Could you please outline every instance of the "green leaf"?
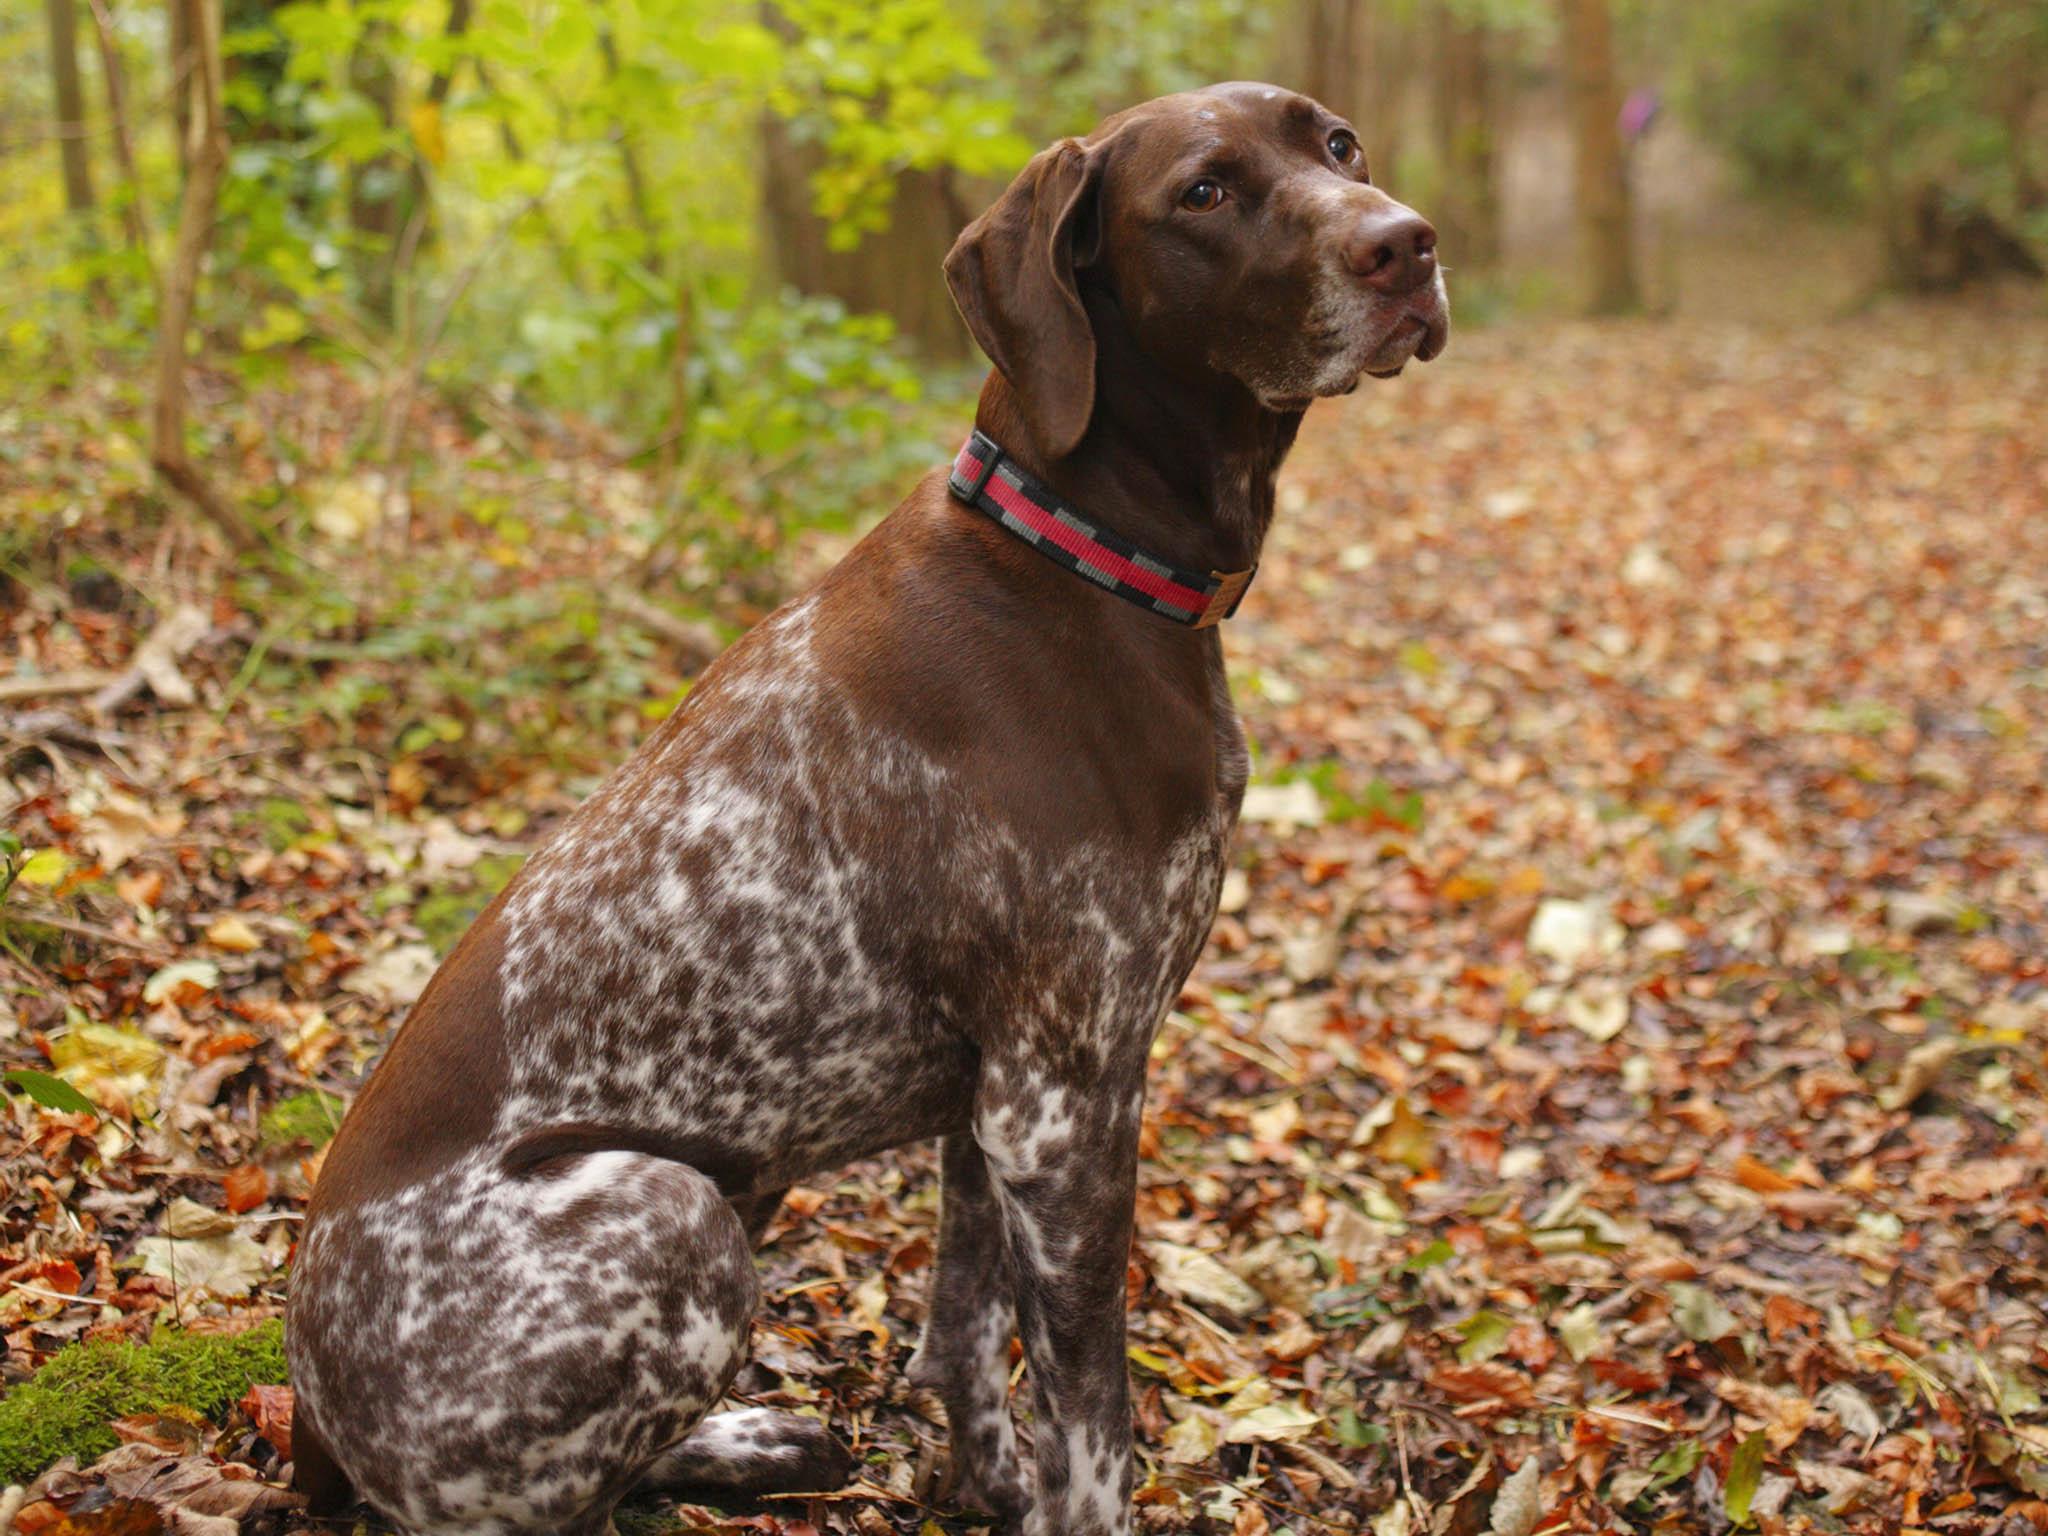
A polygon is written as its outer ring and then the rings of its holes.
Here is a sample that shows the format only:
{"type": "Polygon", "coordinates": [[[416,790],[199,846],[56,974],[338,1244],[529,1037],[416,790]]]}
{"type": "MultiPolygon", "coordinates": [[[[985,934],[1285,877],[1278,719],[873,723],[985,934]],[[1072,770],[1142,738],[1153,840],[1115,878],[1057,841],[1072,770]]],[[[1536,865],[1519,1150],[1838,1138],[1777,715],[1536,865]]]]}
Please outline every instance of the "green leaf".
{"type": "Polygon", "coordinates": [[[1381,1426],[1365,1422],[1353,1408],[1345,1407],[1332,1420],[1332,1431],[1340,1443],[1350,1448],[1367,1448],[1385,1444],[1389,1438],[1388,1432],[1381,1426]]]}
{"type": "Polygon", "coordinates": [[[1686,1337],[1696,1342],[1712,1342],[1740,1332],[1740,1322],[1726,1306],[1706,1288],[1685,1282],[1673,1281],[1667,1287],[1672,1306],[1672,1321],[1686,1337]]]}
{"type": "Polygon", "coordinates": [[[30,855],[18,870],[18,879],[24,884],[45,888],[56,887],[72,869],[74,862],[66,853],[56,849],[41,849],[30,855]]]}
{"type": "Polygon", "coordinates": [[[21,1090],[38,1105],[66,1113],[83,1113],[97,1115],[99,1111],[92,1101],[72,1085],[51,1074],[28,1068],[12,1069],[3,1075],[6,1083],[21,1090]]]}
{"type": "Polygon", "coordinates": [[[313,1090],[292,1095],[282,1100],[263,1116],[259,1127],[263,1144],[271,1145],[305,1142],[317,1148],[330,1140],[339,1126],[345,1106],[342,1100],[323,1091],[313,1090]]]}
{"type": "Polygon", "coordinates": [[[1601,1344],[1601,1329],[1598,1314],[1590,1303],[1581,1303],[1561,1315],[1553,1324],[1555,1331],[1574,1361],[1582,1363],[1593,1355],[1601,1344]]]}
{"type": "Polygon", "coordinates": [[[1420,1251],[1396,1265],[1390,1273],[1396,1275],[1418,1273],[1449,1261],[1455,1257],[1455,1250],[1448,1241],[1440,1238],[1433,1241],[1420,1251]]]}
{"type": "Polygon", "coordinates": [[[1508,1318],[1492,1310],[1483,1310],[1457,1325],[1454,1329],[1465,1341],[1456,1349],[1457,1357],[1461,1363],[1469,1364],[1490,1359],[1502,1352],[1512,1325],[1508,1318]]]}
{"type": "Polygon", "coordinates": [[[1738,1527],[1748,1523],[1752,1503],[1760,1481],[1766,1446],[1765,1435],[1759,1430],[1743,1441],[1734,1454],[1724,1492],[1724,1510],[1730,1521],[1738,1527]]]}
{"type": "Polygon", "coordinates": [[[1696,1440],[1687,1439],[1660,1453],[1651,1464],[1653,1480],[1648,1491],[1654,1491],[1690,1476],[1696,1469],[1703,1456],[1702,1448],[1696,1440]]]}

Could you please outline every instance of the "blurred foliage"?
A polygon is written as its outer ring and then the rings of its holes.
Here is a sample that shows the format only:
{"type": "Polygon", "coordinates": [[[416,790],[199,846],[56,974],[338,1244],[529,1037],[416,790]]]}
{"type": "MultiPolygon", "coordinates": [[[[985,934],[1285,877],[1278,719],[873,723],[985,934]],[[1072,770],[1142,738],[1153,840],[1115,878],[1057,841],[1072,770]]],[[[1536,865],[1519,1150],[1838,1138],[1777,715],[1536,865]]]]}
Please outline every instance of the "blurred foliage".
{"type": "MultiPolygon", "coordinates": [[[[1450,183],[1492,166],[1509,117],[1496,102],[1478,122],[1424,131],[1446,36],[1483,32],[1485,94],[1502,100],[1551,78],[1558,33],[1550,0],[1111,0],[620,0],[599,8],[514,0],[223,0],[231,164],[200,302],[197,352],[228,392],[277,385],[313,359],[367,382],[341,452],[362,474],[346,485],[307,423],[194,412],[195,454],[243,463],[234,492],[286,551],[332,524],[374,524],[344,504],[412,499],[491,534],[495,571],[515,570],[541,524],[564,536],[620,533],[644,552],[632,580],[676,577],[692,600],[725,583],[754,601],[791,530],[876,506],[958,418],[968,377],[935,365],[950,348],[830,297],[790,293],[783,249],[800,237],[839,257],[858,245],[887,285],[932,289],[936,248],[1040,144],[1133,100],[1213,79],[1316,68],[1331,14],[1374,29],[1352,104],[1388,141],[1374,153],[1400,194],[1436,208],[1450,183]],[[543,511],[419,452],[406,413],[421,395],[456,403],[512,461],[537,452],[507,421],[545,419],[601,433],[616,463],[654,476],[656,492],[599,516],[573,498],[543,511]],[[1485,141],[1461,161],[1447,132],[1485,141]],[[795,229],[783,178],[802,180],[795,229]]],[[[1758,188],[1864,217],[1883,234],[1900,281],[1936,283],[2004,240],[2038,256],[2048,247],[2048,177],[2040,128],[2048,69],[2048,10],[2016,0],[1735,0],[1715,6],[1620,0],[1632,81],[1666,81],[1758,188]]],[[[180,77],[164,6],[117,0],[106,11],[125,89],[136,174],[121,171],[93,12],[75,0],[98,207],[67,215],[54,150],[50,45],[39,6],[0,7],[0,244],[2,404],[30,412],[54,390],[96,388],[117,428],[104,454],[138,516],[159,513],[141,444],[149,348],[181,183],[175,105],[180,77]]],[[[386,628],[425,648],[550,598],[547,587],[484,592],[455,571],[393,572],[376,588],[283,559],[244,579],[333,636],[386,628]]],[[[1535,269],[1461,273],[1466,318],[1554,296],[1555,274],[1535,269]]],[[[5,503],[15,521],[46,516],[51,498],[34,489],[5,503]]],[[[1332,90],[1355,77],[1321,57],[1332,90]]]]}
{"type": "Polygon", "coordinates": [[[2004,233],[2040,266],[2048,263],[2048,6],[2005,0],[1848,0],[1821,7],[1794,0],[1734,0],[1683,9],[1682,71],[1695,114],[1707,131],[1732,152],[1754,190],[1868,215],[1880,225],[1891,251],[1894,276],[1914,286],[1943,285],[1968,275],[1930,247],[1971,228],[2004,233]]]}

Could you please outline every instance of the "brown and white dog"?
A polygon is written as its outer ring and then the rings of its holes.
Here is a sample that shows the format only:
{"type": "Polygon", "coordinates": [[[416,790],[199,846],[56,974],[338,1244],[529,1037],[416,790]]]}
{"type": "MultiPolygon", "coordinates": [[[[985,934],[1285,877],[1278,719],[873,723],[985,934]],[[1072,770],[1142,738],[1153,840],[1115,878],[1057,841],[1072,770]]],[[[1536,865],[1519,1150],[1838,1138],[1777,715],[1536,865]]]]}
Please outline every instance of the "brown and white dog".
{"type": "Polygon", "coordinates": [[[844,1455],[817,1421],[753,1409],[711,1414],[742,1360],[759,1294],[751,1247],[792,1180],[925,1137],[943,1138],[942,1234],[928,1323],[910,1374],[942,1397],[952,1426],[956,1501],[1008,1517],[1033,1536],[1106,1536],[1131,1530],[1132,1452],[1123,1309],[1147,1048],[1206,940],[1248,766],[1214,627],[1248,580],[1273,510],[1275,476],[1308,403],[1442,349],[1448,314],[1430,226],[1372,185],[1352,130],[1316,102],[1271,86],[1232,84],[1148,102],[1043,152],[960,238],[945,266],[955,300],[990,360],[973,442],[951,473],[936,470],[817,586],[744,637],[491,905],[436,975],[330,1148],[292,1274],[288,1329],[302,1486],[333,1500],[354,1489],[410,1533],[603,1532],[615,1501],[637,1485],[819,1486],[844,1475],[844,1455]],[[1022,1334],[1035,1410],[1034,1471],[1021,1464],[1007,1398],[1011,1336],[1022,1334]]]}

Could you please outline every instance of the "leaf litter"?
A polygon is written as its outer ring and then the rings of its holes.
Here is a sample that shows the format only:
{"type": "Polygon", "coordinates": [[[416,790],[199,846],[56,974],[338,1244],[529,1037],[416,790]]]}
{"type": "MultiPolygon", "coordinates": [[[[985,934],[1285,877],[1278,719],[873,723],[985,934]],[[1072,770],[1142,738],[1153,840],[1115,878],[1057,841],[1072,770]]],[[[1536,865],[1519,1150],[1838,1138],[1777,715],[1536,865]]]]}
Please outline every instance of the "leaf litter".
{"type": "MultiPolygon", "coordinates": [[[[1258,591],[1225,635],[1257,766],[1215,936],[1156,1046],[1129,1284],[1141,1530],[1202,1532],[1933,1531],[2008,1536],[2048,1530],[2048,951],[2048,483],[2036,410],[2048,387],[2048,322],[1924,307],[1782,333],[1695,324],[1528,325],[1467,336],[1442,365],[1320,413],[1289,471],[1258,591]]],[[[38,672],[144,670],[116,711],[8,757],[23,871],[7,901],[7,1118],[0,1125],[0,1318],[10,1385],[85,1339],[147,1340],[162,1323],[233,1336],[279,1315],[290,1242],[341,1107],[461,927],[688,678],[650,647],[620,685],[646,702],[592,733],[568,719],[539,754],[371,643],[259,647],[267,620],[189,539],[174,557],[184,593],[104,608],[51,588],[10,611],[15,652],[38,672]],[[344,727],[285,707],[313,690],[344,727]]],[[[903,1373],[923,1320],[937,1225],[934,1160],[916,1149],[794,1191],[761,1254],[767,1305],[738,1394],[823,1415],[863,1460],[847,1495],[632,1510],[631,1530],[906,1533],[981,1529],[944,1501],[943,1414],[903,1373]]],[[[124,1418],[128,1445],[16,1497],[17,1529],[252,1529],[292,1518],[271,1496],[150,1493],[223,1481],[268,1490],[289,1457],[289,1389],[264,1384],[208,1422],[124,1418]]],[[[532,536],[562,580],[606,580],[604,529],[555,542],[537,513],[532,536]]],[[[93,554],[139,592],[161,590],[144,557],[107,540],[93,554]]],[[[462,490],[415,485],[421,527],[462,490]]],[[[444,511],[447,538],[486,536],[444,511]]]]}

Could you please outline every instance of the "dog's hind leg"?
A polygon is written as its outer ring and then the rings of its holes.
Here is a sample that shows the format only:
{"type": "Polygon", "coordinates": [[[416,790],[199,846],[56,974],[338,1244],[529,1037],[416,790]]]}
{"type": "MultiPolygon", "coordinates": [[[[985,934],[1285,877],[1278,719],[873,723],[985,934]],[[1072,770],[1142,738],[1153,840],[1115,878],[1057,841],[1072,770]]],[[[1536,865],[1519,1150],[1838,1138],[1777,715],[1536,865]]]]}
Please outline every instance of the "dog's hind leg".
{"type": "Polygon", "coordinates": [[[828,1492],[844,1485],[851,1473],[852,1460],[821,1421],[796,1414],[761,1408],[740,1408],[710,1414],[682,1441],[662,1452],[637,1485],[643,1491],[668,1492],[699,1488],[754,1494],[777,1492],[828,1492]]]}
{"type": "Polygon", "coordinates": [[[740,1219],[707,1177],[676,1162],[617,1149],[565,1157],[532,1171],[509,1172],[495,1155],[480,1153],[398,1194],[322,1213],[302,1243],[292,1279],[288,1344],[295,1384],[334,1461],[366,1499],[415,1536],[600,1536],[615,1504],[723,1395],[742,1360],[760,1286],[740,1219]]]}

